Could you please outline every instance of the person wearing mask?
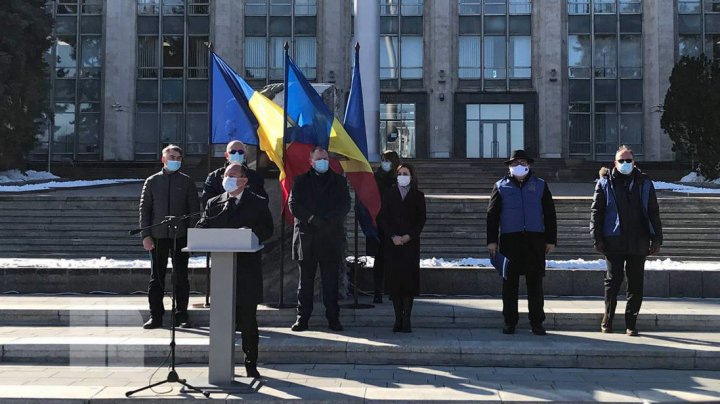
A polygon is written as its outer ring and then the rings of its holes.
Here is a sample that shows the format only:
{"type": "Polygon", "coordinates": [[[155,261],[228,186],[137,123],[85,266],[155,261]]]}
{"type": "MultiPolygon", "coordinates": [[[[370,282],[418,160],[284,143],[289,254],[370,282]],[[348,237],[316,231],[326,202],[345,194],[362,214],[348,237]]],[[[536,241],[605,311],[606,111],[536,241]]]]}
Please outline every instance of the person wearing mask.
{"type": "Polygon", "coordinates": [[[632,150],[626,146],[621,146],[616,153],[613,170],[602,168],[595,190],[591,210],[590,229],[596,251],[605,255],[607,269],[605,280],[605,310],[601,325],[601,333],[612,333],[618,293],[625,273],[627,277],[627,302],[625,314],[626,335],[631,336],[639,336],[636,324],[643,297],[644,266],[648,255],[653,255],[659,252],[663,239],[661,220],[655,189],[650,178],[636,167],[632,150]]]}
{"type": "MultiPolygon", "coordinates": [[[[163,299],[165,291],[165,277],[169,255],[172,254],[172,261],[176,284],[174,288],[176,294],[177,308],[176,316],[172,321],[180,328],[192,328],[187,311],[189,296],[188,265],[189,254],[181,251],[187,244],[187,220],[178,223],[177,234],[173,234],[173,228],[163,225],[141,231],[143,247],[151,255],[151,278],[148,289],[148,297],[150,309],[150,318],[142,327],[146,329],[162,328],[164,311],[163,299]],[[172,243],[177,235],[176,246],[172,243]]],[[[182,149],[175,145],[169,145],[162,150],[161,160],[164,166],[161,171],[147,178],[143,186],[139,206],[139,216],[140,228],[161,223],[167,215],[177,217],[200,211],[200,206],[197,189],[192,179],[184,173],[179,172],[183,155],[182,149]]]]}
{"type": "Polygon", "coordinates": [[[265,198],[269,197],[264,187],[264,178],[254,170],[250,169],[247,165],[247,155],[246,148],[243,142],[237,140],[233,140],[227,144],[225,153],[224,153],[226,161],[223,167],[221,167],[209,173],[205,181],[201,197],[201,201],[203,208],[208,200],[225,192],[222,185],[226,168],[232,163],[237,163],[244,166],[247,174],[248,183],[247,188],[254,193],[265,198]]]}
{"type": "MultiPolygon", "coordinates": [[[[382,238],[382,229],[378,228],[378,238],[366,237],[366,255],[374,257],[373,273],[374,289],[374,303],[382,303],[384,277],[384,273],[382,238]]],[[[376,170],[374,174],[381,200],[387,191],[395,186],[396,182],[396,172],[400,162],[399,155],[394,151],[388,150],[381,154],[381,164],[376,170]]]]}
{"type": "Polygon", "coordinates": [[[294,226],[292,258],[298,261],[299,273],[297,319],[290,329],[297,332],[307,330],[310,317],[313,310],[314,281],[318,266],[320,267],[325,313],[330,330],[342,332],[343,328],[339,320],[338,287],[338,263],[343,260],[345,242],[344,221],[350,209],[351,200],[346,179],[329,169],[329,154],[323,147],[316,147],[310,154],[311,167],[309,171],[296,177],[289,196],[288,207],[294,218],[294,226]]]}
{"type": "Polygon", "coordinates": [[[509,173],[495,184],[490,197],[487,214],[487,244],[489,253],[493,258],[498,251],[509,260],[507,279],[503,279],[502,294],[504,323],[503,334],[514,334],[518,319],[518,293],[520,276],[524,274],[526,283],[530,325],[534,335],[545,335],[546,331],[543,325],[545,318],[544,307],[543,278],[545,274],[545,257],[554,251],[557,241],[556,211],[550,189],[544,180],[535,176],[530,166],[534,161],[524,150],[515,150],[505,163],[509,169],[509,173]]]}
{"type": "MultiPolygon", "coordinates": [[[[202,216],[196,227],[201,228],[250,228],[261,242],[271,238],[273,231],[273,221],[268,205],[267,199],[252,192],[248,187],[247,168],[239,163],[230,163],[225,169],[222,184],[225,192],[209,200],[202,216]]],[[[261,251],[251,253],[236,253],[235,330],[242,332],[242,349],[245,354],[245,366],[248,377],[260,377],[257,367],[259,335],[257,320],[257,305],[263,301],[263,285],[261,251]]]]}
{"type": "Polygon", "coordinates": [[[417,179],[413,167],[407,164],[400,164],[397,169],[397,185],[387,190],[382,200],[382,214],[378,222],[382,231],[383,259],[386,265],[386,289],[393,303],[395,318],[393,332],[411,332],[411,315],[414,299],[419,293],[420,251],[420,235],[426,221],[426,207],[424,193],[418,190],[417,179]]]}

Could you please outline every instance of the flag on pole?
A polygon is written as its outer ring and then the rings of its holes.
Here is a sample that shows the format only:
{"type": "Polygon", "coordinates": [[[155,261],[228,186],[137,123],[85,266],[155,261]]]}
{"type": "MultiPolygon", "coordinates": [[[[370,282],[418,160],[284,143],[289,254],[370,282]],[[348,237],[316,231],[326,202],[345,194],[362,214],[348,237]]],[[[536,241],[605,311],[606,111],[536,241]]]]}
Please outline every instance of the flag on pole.
{"type": "MultiPolygon", "coordinates": [[[[367,138],[365,125],[362,86],[359,65],[359,52],[360,46],[356,43],[355,50],[355,64],[353,72],[351,88],[343,124],[348,134],[367,160],[368,156],[367,138]]],[[[373,217],[366,205],[361,202],[359,198],[356,198],[355,209],[355,213],[361,228],[366,237],[378,239],[378,230],[373,217]]],[[[376,185],[375,192],[380,196],[376,185]]],[[[373,178],[373,184],[376,184],[373,178]]]]}
{"type": "Polygon", "coordinates": [[[210,52],[209,65],[211,89],[210,102],[210,144],[225,144],[236,139],[250,145],[258,145],[258,122],[248,105],[248,100],[242,90],[239,82],[244,80],[236,73],[218,56],[214,52],[210,52]]]}

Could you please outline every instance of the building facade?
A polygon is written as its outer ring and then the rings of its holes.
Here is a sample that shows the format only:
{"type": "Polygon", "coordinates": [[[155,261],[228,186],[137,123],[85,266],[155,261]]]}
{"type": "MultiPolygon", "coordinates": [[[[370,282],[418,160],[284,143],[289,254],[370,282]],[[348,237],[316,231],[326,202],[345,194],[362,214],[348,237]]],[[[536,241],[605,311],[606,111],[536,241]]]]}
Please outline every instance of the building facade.
{"type": "MultiPolygon", "coordinates": [[[[380,6],[378,75],[380,80],[379,124],[376,142],[380,150],[395,149],[405,158],[504,158],[514,149],[523,148],[541,157],[608,161],[620,144],[631,144],[640,160],[674,161],[671,141],[659,126],[663,100],[674,63],[683,55],[720,57],[720,0],[377,0],[380,6]]],[[[350,86],[355,32],[353,0],[53,0],[47,4],[55,19],[54,45],[47,55],[50,66],[54,120],[31,156],[32,160],[75,161],[156,161],[163,146],[170,142],[182,145],[188,155],[205,155],[208,151],[208,44],[256,88],[282,81],[283,45],[288,40],[292,57],[311,81],[331,83],[346,94],[350,86]]]]}

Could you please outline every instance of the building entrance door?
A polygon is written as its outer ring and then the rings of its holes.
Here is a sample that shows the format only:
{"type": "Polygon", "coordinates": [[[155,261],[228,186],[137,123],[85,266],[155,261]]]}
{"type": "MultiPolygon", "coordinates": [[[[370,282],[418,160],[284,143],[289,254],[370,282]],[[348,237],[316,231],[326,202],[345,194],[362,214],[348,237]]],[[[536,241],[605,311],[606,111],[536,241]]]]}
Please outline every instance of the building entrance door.
{"type": "Polygon", "coordinates": [[[524,138],[522,104],[467,104],[466,134],[466,157],[471,158],[508,158],[513,150],[523,148],[524,138]]]}

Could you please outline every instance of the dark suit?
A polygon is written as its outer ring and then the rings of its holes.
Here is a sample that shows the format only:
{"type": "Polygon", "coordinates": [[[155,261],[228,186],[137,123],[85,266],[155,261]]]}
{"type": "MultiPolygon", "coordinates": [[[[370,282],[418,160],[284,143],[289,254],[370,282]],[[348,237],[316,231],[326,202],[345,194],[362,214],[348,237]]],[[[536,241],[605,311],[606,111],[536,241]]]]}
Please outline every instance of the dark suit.
{"type": "Polygon", "coordinates": [[[337,321],[339,317],[338,292],[338,266],[343,260],[345,240],[344,225],[345,218],[350,209],[350,197],[346,179],[330,170],[323,174],[317,173],[313,168],[306,173],[296,177],[288,201],[289,208],[294,217],[293,258],[299,262],[300,280],[298,291],[298,317],[300,321],[307,322],[313,310],[314,278],[319,264],[323,288],[323,302],[326,308],[326,317],[331,322],[337,321]]]}
{"type": "MultiPolygon", "coordinates": [[[[236,329],[242,332],[242,347],[246,357],[246,363],[257,363],[259,335],[256,314],[257,305],[263,301],[263,286],[261,252],[253,253],[237,253],[236,274],[236,329]]],[[[202,219],[198,222],[197,227],[204,228],[237,228],[246,227],[251,229],[261,242],[270,238],[273,232],[273,222],[266,198],[257,195],[246,189],[242,194],[239,201],[226,192],[210,199],[207,204],[202,219]]]]}

